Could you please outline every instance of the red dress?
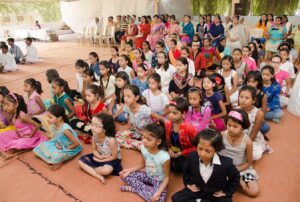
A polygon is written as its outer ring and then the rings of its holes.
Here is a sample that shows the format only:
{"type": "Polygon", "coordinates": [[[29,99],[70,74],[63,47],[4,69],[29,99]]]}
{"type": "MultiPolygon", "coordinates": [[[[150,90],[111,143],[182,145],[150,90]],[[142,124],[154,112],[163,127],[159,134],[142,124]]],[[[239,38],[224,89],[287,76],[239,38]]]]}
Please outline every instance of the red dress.
{"type": "Polygon", "coordinates": [[[142,50],[142,45],[144,41],[145,41],[147,37],[150,32],[151,28],[150,24],[146,24],[142,23],[139,28],[140,28],[140,32],[142,35],[141,37],[137,37],[135,42],[136,48],[141,48],[142,50]]]}
{"type": "Polygon", "coordinates": [[[197,73],[199,69],[205,69],[206,67],[206,61],[203,53],[202,52],[198,52],[195,57],[192,49],[190,52],[190,59],[194,61],[195,68],[195,72],[197,73]]]}

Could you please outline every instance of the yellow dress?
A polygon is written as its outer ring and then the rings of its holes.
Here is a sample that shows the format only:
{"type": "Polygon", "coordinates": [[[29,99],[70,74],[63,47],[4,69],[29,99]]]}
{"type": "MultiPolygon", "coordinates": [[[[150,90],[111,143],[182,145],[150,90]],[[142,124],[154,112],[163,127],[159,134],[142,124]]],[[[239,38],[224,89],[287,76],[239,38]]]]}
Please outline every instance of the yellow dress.
{"type": "Polygon", "coordinates": [[[7,128],[0,129],[0,136],[1,134],[1,133],[12,130],[16,130],[15,126],[11,125],[9,126],[5,127],[7,128]]]}

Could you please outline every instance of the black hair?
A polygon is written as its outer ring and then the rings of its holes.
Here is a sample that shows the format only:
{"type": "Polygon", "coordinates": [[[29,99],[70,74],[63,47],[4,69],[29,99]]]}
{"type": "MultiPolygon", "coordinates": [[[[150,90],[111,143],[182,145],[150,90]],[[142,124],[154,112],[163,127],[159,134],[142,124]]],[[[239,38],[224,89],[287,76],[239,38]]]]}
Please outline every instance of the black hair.
{"type": "Polygon", "coordinates": [[[3,44],[1,47],[1,49],[5,49],[8,50],[8,48],[7,44],[3,44]]]}
{"type": "Polygon", "coordinates": [[[0,95],[3,95],[1,96],[6,97],[10,92],[6,86],[0,86],[0,95]]]}
{"type": "Polygon", "coordinates": [[[82,60],[83,59],[78,59],[75,63],[75,67],[80,67],[81,68],[88,69],[89,67],[88,63],[82,60]]]}
{"type": "Polygon", "coordinates": [[[145,16],[140,17],[145,19],[145,23],[148,24],[149,22],[147,16],[143,15],[145,16]]]}
{"type": "Polygon", "coordinates": [[[171,39],[170,42],[172,42],[176,45],[177,45],[177,41],[175,39],[171,39]]]}
{"type": "Polygon", "coordinates": [[[288,38],[284,41],[287,42],[289,45],[290,43],[291,48],[295,47],[294,46],[294,42],[295,43],[293,38],[288,38]]]}
{"type": "Polygon", "coordinates": [[[91,85],[90,85],[86,87],[85,86],[85,90],[91,91],[90,92],[94,95],[100,97],[102,99],[103,99],[105,95],[104,91],[102,87],[94,84],[93,84],[91,85]]]}
{"type": "Polygon", "coordinates": [[[150,78],[151,79],[152,79],[157,82],[158,86],[158,89],[161,90],[161,76],[157,73],[156,72],[152,74],[148,77],[148,82],[150,78]]]}
{"type": "Polygon", "coordinates": [[[246,91],[250,92],[251,96],[253,100],[256,100],[256,89],[254,87],[247,85],[243,85],[239,92],[239,96],[241,93],[241,92],[246,91]]]}
{"type": "MultiPolygon", "coordinates": [[[[101,65],[107,69],[109,69],[109,74],[111,74],[111,69],[108,61],[106,60],[104,60],[100,62],[99,65],[101,65]]],[[[101,78],[100,76],[100,80],[101,82],[101,78]]]]}
{"type": "Polygon", "coordinates": [[[262,90],[263,86],[263,81],[261,73],[258,71],[251,71],[249,72],[248,72],[245,79],[243,83],[245,85],[247,85],[247,82],[251,79],[252,79],[258,83],[257,85],[257,89],[262,90]]]}
{"type": "MultiPolygon", "coordinates": [[[[163,54],[166,60],[164,64],[164,70],[167,71],[169,67],[169,58],[168,54],[164,51],[160,51],[156,54],[158,55],[159,54],[163,54]]],[[[160,65],[157,61],[157,69],[161,68],[160,67],[160,65]]]]}
{"type": "Polygon", "coordinates": [[[273,55],[270,60],[271,62],[273,58],[279,58],[281,63],[282,61],[282,60],[281,56],[276,54],[277,55],[273,55]]]}
{"type": "Polygon", "coordinates": [[[184,77],[181,82],[183,83],[181,84],[185,84],[186,83],[188,78],[189,73],[188,69],[189,71],[189,63],[187,59],[188,58],[182,57],[180,57],[175,60],[178,61],[182,63],[182,64],[186,66],[186,73],[184,77]]]}
{"type": "Polygon", "coordinates": [[[136,102],[140,104],[146,104],[144,99],[143,98],[143,97],[140,93],[139,87],[138,87],[135,85],[128,84],[130,85],[126,85],[124,89],[124,90],[126,89],[131,91],[135,97],[138,96],[139,96],[139,98],[136,102]]]}
{"type": "Polygon", "coordinates": [[[279,54],[281,52],[285,52],[289,55],[290,52],[289,49],[285,48],[281,48],[279,51],[279,54]]]}
{"type": "Polygon", "coordinates": [[[169,103],[169,106],[174,106],[177,110],[181,112],[182,114],[186,112],[188,108],[188,102],[186,98],[182,97],[175,97],[174,100],[169,103]]]}
{"type": "Polygon", "coordinates": [[[51,105],[47,111],[50,113],[54,116],[58,118],[61,117],[62,119],[65,123],[69,123],[69,120],[65,112],[65,110],[62,106],[55,104],[53,105],[51,105]]]}
{"type": "Polygon", "coordinates": [[[134,47],[133,40],[131,39],[127,41],[126,44],[127,45],[129,45],[132,49],[134,47]]]}
{"type": "Polygon", "coordinates": [[[162,40],[158,40],[160,41],[157,41],[156,45],[158,45],[163,48],[165,48],[166,45],[165,44],[162,40]]]}
{"type": "Polygon", "coordinates": [[[6,40],[14,43],[15,39],[14,41],[14,38],[9,38],[6,40]]]}
{"type": "Polygon", "coordinates": [[[61,78],[57,78],[53,80],[52,83],[55,83],[57,86],[62,87],[63,87],[63,91],[68,94],[69,94],[70,90],[68,83],[68,82],[61,78]]]}
{"type": "Polygon", "coordinates": [[[271,19],[273,23],[274,19],[274,15],[272,13],[268,13],[270,14],[267,14],[267,19],[268,21],[268,16],[271,16],[273,18],[271,19]]]}
{"type": "Polygon", "coordinates": [[[94,117],[101,120],[105,134],[108,137],[115,137],[116,131],[115,123],[113,117],[110,115],[105,113],[101,113],[94,116],[94,117]]]}
{"type": "Polygon", "coordinates": [[[282,18],[283,16],[286,20],[286,22],[288,22],[288,18],[286,14],[282,15],[282,18]]]}
{"type": "Polygon", "coordinates": [[[196,87],[193,87],[188,90],[188,94],[191,93],[195,93],[199,94],[200,98],[200,106],[203,106],[204,102],[204,101],[201,89],[196,87]]]}
{"type": "Polygon", "coordinates": [[[27,37],[27,38],[24,39],[30,42],[34,41],[33,40],[31,37],[27,37]]]}
{"type": "Polygon", "coordinates": [[[228,60],[230,63],[230,69],[235,70],[234,62],[232,56],[230,55],[225,55],[221,60],[220,64],[220,68],[223,69],[222,63],[224,60],[228,60]]]}
{"type": "Polygon", "coordinates": [[[259,58],[256,44],[253,42],[249,42],[248,45],[249,47],[250,44],[254,46],[254,50],[252,52],[251,56],[256,62],[257,63],[259,58]]]}
{"type": "Polygon", "coordinates": [[[182,46],[181,51],[186,51],[189,56],[190,51],[188,47],[183,47],[182,46]]]}
{"type": "Polygon", "coordinates": [[[280,16],[278,16],[274,19],[278,20],[276,19],[280,19],[282,22],[282,17],[280,16]]]}
{"type": "Polygon", "coordinates": [[[95,57],[93,58],[96,58],[96,61],[99,61],[99,57],[97,53],[95,52],[91,52],[90,51],[89,56],[95,57]]]}
{"type": "Polygon", "coordinates": [[[201,139],[206,140],[210,142],[212,147],[215,149],[216,153],[220,151],[225,148],[222,140],[223,138],[221,134],[217,130],[211,129],[205,129],[203,130],[197,134],[197,135],[194,139],[194,146],[196,146],[197,147],[201,140],[201,139]]]}
{"type": "Polygon", "coordinates": [[[112,46],[110,47],[116,51],[118,56],[119,56],[119,50],[118,46],[112,46]]]}
{"type": "Polygon", "coordinates": [[[130,82],[128,74],[125,72],[121,71],[117,73],[115,77],[116,79],[119,78],[125,81],[125,85],[122,89],[118,88],[115,84],[115,88],[116,102],[119,103],[124,103],[124,95],[123,97],[122,92],[125,86],[130,84],[130,82]]]}
{"type": "Polygon", "coordinates": [[[242,118],[242,120],[240,120],[232,116],[230,116],[230,111],[225,121],[225,122],[227,126],[228,120],[232,120],[233,122],[237,123],[242,126],[242,127],[244,130],[249,128],[251,124],[250,123],[248,116],[248,115],[244,110],[240,109],[233,109],[235,110],[230,110],[240,114],[242,118]]]}
{"type": "Polygon", "coordinates": [[[21,111],[25,113],[26,115],[28,111],[27,110],[27,106],[24,100],[23,96],[19,95],[15,93],[11,93],[9,94],[4,98],[9,102],[14,104],[18,104],[15,116],[15,118],[18,118],[20,114],[21,111]]]}
{"type": "Polygon", "coordinates": [[[263,47],[260,39],[258,38],[256,38],[252,41],[255,41],[257,43],[258,47],[258,48],[263,49],[263,47]]]}
{"type": "Polygon", "coordinates": [[[148,47],[149,50],[151,50],[151,47],[149,42],[147,41],[142,42],[145,43],[148,47]]]}
{"type": "Polygon", "coordinates": [[[232,53],[236,52],[237,51],[241,53],[242,55],[242,50],[240,48],[236,48],[232,50],[234,51],[232,53]]]}
{"type": "Polygon", "coordinates": [[[120,57],[122,57],[126,62],[127,60],[127,66],[131,67],[132,69],[132,63],[128,55],[124,54],[121,54],[120,57]]]}
{"type": "Polygon", "coordinates": [[[247,46],[243,46],[242,49],[245,48],[247,48],[249,52],[251,52],[251,48],[250,47],[246,45],[247,46]]]}
{"type": "Polygon", "coordinates": [[[41,95],[43,92],[41,82],[34,79],[34,78],[31,78],[27,79],[23,82],[31,86],[33,90],[34,90],[39,94],[41,95]]]}
{"type": "Polygon", "coordinates": [[[59,77],[59,74],[57,70],[55,69],[48,69],[46,72],[46,76],[49,83],[51,84],[54,79],[59,77]]]}
{"type": "Polygon", "coordinates": [[[155,139],[159,139],[161,140],[161,144],[158,145],[158,147],[160,150],[164,150],[167,151],[168,149],[168,143],[166,137],[166,131],[164,123],[162,120],[160,120],[153,123],[146,125],[146,128],[145,126],[144,130],[149,132],[153,138],[154,137],[155,139]]]}
{"type": "MultiPolygon", "coordinates": [[[[222,83],[224,86],[225,82],[224,79],[221,75],[217,73],[214,73],[208,76],[209,75],[205,75],[203,78],[203,80],[206,78],[210,80],[213,84],[215,84],[214,88],[213,86],[213,91],[216,92],[217,92],[219,88],[221,85],[222,83]],[[218,79],[216,79],[217,77],[221,79],[220,81],[221,81],[219,85],[216,81],[218,79]]],[[[203,81],[202,84],[202,89],[205,91],[203,84],[203,81]]]]}
{"type": "Polygon", "coordinates": [[[99,81],[95,78],[95,76],[94,71],[91,69],[87,69],[83,71],[83,74],[88,76],[91,77],[92,77],[92,81],[95,82],[99,81]]]}
{"type": "Polygon", "coordinates": [[[138,51],[141,55],[141,57],[142,63],[147,60],[146,59],[144,52],[139,48],[135,48],[135,50],[139,50],[138,51]]]}
{"type": "Polygon", "coordinates": [[[146,65],[143,63],[140,64],[136,66],[139,67],[143,69],[143,70],[147,72],[147,70],[148,70],[146,65]]]}
{"type": "Polygon", "coordinates": [[[261,16],[265,15],[266,17],[266,19],[263,23],[262,18],[263,17],[260,18],[259,23],[260,27],[264,22],[264,26],[268,25],[267,24],[268,19],[266,14],[262,14],[261,16]]]}
{"type": "Polygon", "coordinates": [[[261,74],[264,70],[268,70],[271,74],[273,77],[271,79],[272,84],[274,82],[276,82],[275,75],[274,77],[275,72],[274,68],[270,65],[265,65],[261,70],[261,74]]]}

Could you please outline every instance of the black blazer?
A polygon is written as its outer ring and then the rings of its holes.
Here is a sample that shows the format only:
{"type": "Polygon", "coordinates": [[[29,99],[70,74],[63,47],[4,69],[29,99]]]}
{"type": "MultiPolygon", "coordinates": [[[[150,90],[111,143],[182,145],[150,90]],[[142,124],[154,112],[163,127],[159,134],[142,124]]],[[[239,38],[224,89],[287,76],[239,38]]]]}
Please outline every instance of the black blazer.
{"type": "Polygon", "coordinates": [[[238,170],[233,164],[232,159],[219,155],[218,155],[220,159],[221,165],[214,164],[213,172],[206,184],[200,174],[199,156],[197,152],[195,151],[191,152],[187,159],[183,168],[183,180],[185,186],[189,185],[194,184],[199,188],[200,188],[200,192],[198,192],[200,198],[205,199],[218,199],[212,195],[218,191],[223,191],[226,195],[226,197],[232,197],[233,193],[237,191],[240,181],[240,175],[238,170]]]}

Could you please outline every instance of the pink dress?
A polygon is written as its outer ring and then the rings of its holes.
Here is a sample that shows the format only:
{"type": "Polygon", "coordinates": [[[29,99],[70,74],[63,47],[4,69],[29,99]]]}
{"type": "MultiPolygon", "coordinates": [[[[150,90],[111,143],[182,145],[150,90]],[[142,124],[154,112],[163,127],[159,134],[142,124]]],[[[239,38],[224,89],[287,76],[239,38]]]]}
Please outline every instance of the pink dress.
{"type": "Polygon", "coordinates": [[[36,101],[36,97],[40,97],[40,96],[35,90],[30,97],[26,96],[24,96],[25,100],[25,101],[27,105],[28,114],[34,114],[39,111],[41,110],[41,109],[37,102],[36,101]]]}
{"type": "Polygon", "coordinates": [[[256,61],[251,57],[247,57],[249,58],[242,58],[242,61],[246,63],[249,70],[250,71],[255,71],[257,68],[256,61]]]}
{"type": "Polygon", "coordinates": [[[281,87],[283,86],[283,81],[288,79],[289,77],[289,73],[283,70],[279,70],[279,71],[275,73],[275,78],[277,82],[278,82],[281,87]]]}
{"type": "Polygon", "coordinates": [[[151,28],[151,33],[148,35],[147,40],[149,41],[151,48],[152,51],[154,51],[156,46],[156,44],[160,39],[164,37],[164,34],[160,32],[161,29],[165,29],[165,27],[163,23],[159,23],[157,24],[153,24],[151,28]]]}
{"type": "Polygon", "coordinates": [[[210,123],[211,111],[211,106],[208,104],[204,104],[201,108],[199,112],[195,112],[192,107],[193,106],[189,106],[189,108],[186,114],[185,115],[185,121],[190,123],[194,126],[198,133],[204,129],[208,128],[210,123]]]}
{"type": "Polygon", "coordinates": [[[35,127],[27,123],[22,122],[20,118],[20,116],[25,115],[25,113],[24,112],[20,112],[20,114],[18,118],[17,119],[13,119],[13,123],[16,128],[16,130],[12,130],[4,132],[0,134],[0,150],[2,151],[6,151],[10,149],[15,149],[19,150],[26,149],[31,149],[35,147],[46,140],[42,133],[38,130],[33,137],[29,138],[28,136],[31,135],[32,130],[35,127]]]}

